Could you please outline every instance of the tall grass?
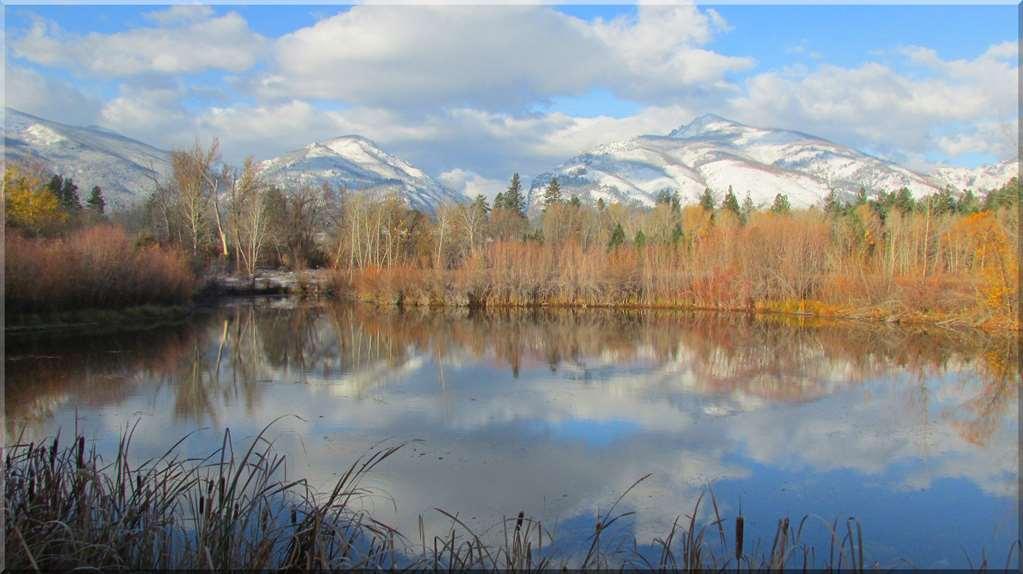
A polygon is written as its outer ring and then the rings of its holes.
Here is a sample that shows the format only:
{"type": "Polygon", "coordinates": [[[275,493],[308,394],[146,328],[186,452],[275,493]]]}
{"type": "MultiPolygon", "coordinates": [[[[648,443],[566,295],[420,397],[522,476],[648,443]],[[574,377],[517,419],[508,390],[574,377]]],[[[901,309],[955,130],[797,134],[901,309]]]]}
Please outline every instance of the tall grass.
{"type": "Polygon", "coordinates": [[[178,250],[154,246],[138,246],[120,226],[100,225],[75,231],[65,236],[52,238],[27,238],[13,232],[7,234],[5,258],[5,301],[8,311],[23,312],[46,312],[76,309],[125,307],[149,304],[169,304],[185,302],[191,297],[195,284],[195,278],[183,253],[178,250]]]}
{"type": "MultiPolygon", "coordinates": [[[[606,537],[615,524],[632,513],[617,510],[620,503],[646,476],[637,481],[597,518],[584,555],[559,557],[551,548],[555,537],[538,522],[521,514],[502,521],[504,543],[489,544],[455,515],[436,509],[451,520],[450,530],[428,540],[421,519],[418,536],[410,539],[368,514],[360,501],[374,493],[362,484],[366,476],[400,449],[401,444],[375,449],[348,466],[328,493],[318,494],[304,479],[287,477],[284,456],[277,453],[267,433],[271,423],[243,449],[236,450],[230,431],[226,431],[221,446],[203,458],[185,458],[178,451],[186,436],[158,457],[133,464],[129,453],[133,427],[123,434],[112,461],[107,462],[79,436],[63,444],[59,435],[46,444],[17,444],[7,450],[4,469],[5,497],[6,568],[13,570],[92,568],[128,570],[147,569],[230,569],[287,570],[423,568],[532,571],[555,568],[601,569],[620,567],[670,571],[777,571],[799,568],[861,571],[879,566],[869,562],[859,521],[823,523],[829,543],[819,552],[804,540],[805,528],[816,521],[805,515],[794,528],[788,517],[779,520],[771,546],[759,551],[745,539],[744,517],[723,518],[712,492],[709,511],[702,494],[689,514],[677,517],[668,534],[644,546],[617,543],[606,537]]],[[[1019,556],[1018,541],[1011,546],[1005,564],[1006,571],[1019,556]]],[[[983,557],[975,566],[981,569],[996,566],[983,557]]]]}

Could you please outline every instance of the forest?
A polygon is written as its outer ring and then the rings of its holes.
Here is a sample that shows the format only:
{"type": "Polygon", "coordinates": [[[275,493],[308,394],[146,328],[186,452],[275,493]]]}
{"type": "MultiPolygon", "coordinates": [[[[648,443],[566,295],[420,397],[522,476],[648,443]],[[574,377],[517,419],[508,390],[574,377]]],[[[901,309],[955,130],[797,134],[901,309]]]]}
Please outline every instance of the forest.
{"type": "Polygon", "coordinates": [[[795,210],[783,194],[761,206],[728,190],[706,190],[698,202],[685,205],[670,189],[660,193],[653,208],[598,201],[594,206],[563,195],[556,179],[530,207],[518,173],[492,202],[481,196],[424,213],[410,209],[396,193],[367,193],[322,186],[278,186],[265,181],[251,158],[237,169],[222,164],[218,142],[172,152],[170,177],[157,181],[143,203],[110,213],[98,187],[81,203],[74,183],[39,166],[7,165],[4,174],[7,308],[32,312],[85,307],[111,307],[187,301],[211,275],[228,273],[249,276],[261,269],[330,269],[338,297],[396,305],[661,307],[776,312],[931,323],[998,330],[1018,328],[1019,242],[1019,180],[985,194],[947,190],[919,200],[906,190],[862,190],[850,197],[833,191],[819,206],[795,210]]]}

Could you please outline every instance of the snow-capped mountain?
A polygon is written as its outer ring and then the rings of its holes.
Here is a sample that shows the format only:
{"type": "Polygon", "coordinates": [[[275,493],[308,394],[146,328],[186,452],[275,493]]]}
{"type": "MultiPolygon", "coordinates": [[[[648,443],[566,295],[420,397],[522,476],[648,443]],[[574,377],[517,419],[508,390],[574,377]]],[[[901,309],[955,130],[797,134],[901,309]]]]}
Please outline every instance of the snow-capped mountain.
{"type": "Polygon", "coordinates": [[[84,199],[93,186],[100,186],[109,207],[115,209],[127,207],[144,199],[153,189],[153,178],[162,179],[170,170],[169,153],[159,149],[99,127],[76,127],[36,117],[10,108],[6,108],[4,126],[5,160],[23,163],[37,163],[49,172],[72,178],[79,188],[79,195],[84,199]]]}
{"type": "Polygon", "coordinates": [[[957,190],[963,191],[968,189],[977,192],[984,192],[1000,188],[1014,177],[1018,177],[1020,173],[1020,163],[1016,160],[1007,160],[996,164],[982,166],[975,168],[955,167],[949,166],[937,168],[934,173],[934,178],[942,184],[946,184],[957,190]]]}
{"type": "Polygon", "coordinates": [[[778,193],[786,194],[792,206],[803,207],[820,204],[832,188],[849,197],[863,187],[871,194],[906,187],[918,198],[939,191],[939,185],[927,177],[889,162],[815,136],[788,130],[755,128],[708,113],[664,136],[648,135],[605,145],[575,157],[534,179],[528,196],[532,206],[542,202],[543,190],[552,177],[557,177],[564,194],[592,201],[600,199],[651,206],[655,204],[656,195],[663,190],[678,192],[683,202],[695,202],[706,188],[710,188],[720,200],[730,185],[740,201],[748,194],[755,204],[770,204],[778,193]]]}
{"type": "Polygon", "coordinates": [[[385,152],[370,140],[359,136],[350,135],[314,144],[259,163],[260,170],[269,181],[284,185],[320,185],[324,183],[370,194],[379,197],[395,192],[413,208],[431,213],[442,203],[464,201],[463,196],[444,187],[424,172],[401,159],[385,152]]]}

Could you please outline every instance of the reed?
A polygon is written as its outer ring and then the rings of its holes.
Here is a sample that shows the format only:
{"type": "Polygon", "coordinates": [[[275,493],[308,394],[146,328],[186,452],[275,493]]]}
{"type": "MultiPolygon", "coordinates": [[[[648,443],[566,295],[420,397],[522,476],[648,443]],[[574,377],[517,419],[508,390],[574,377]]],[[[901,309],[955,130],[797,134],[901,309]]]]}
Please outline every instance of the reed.
{"type": "MultiPolygon", "coordinates": [[[[585,555],[560,555],[554,548],[555,536],[540,522],[521,513],[501,521],[503,542],[489,544],[455,514],[434,509],[451,520],[450,529],[428,541],[421,516],[418,536],[411,539],[368,514],[360,502],[374,493],[362,483],[369,473],[401,449],[402,443],[376,448],[349,465],[329,492],[321,496],[303,479],[286,477],[284,456],[277,452],[268,432],[273,422],[238,450],[229,431],[225,431],[221,446],[203,458],[187,458],[180,454],[183,437],[160,456],[133,464],[129,451],[135,426],[123,433],[112,460],[106,463],[82,435],[63,443],[60,434],[44,444],[18,443],[5,450],[5,496],[6,568],[13,570],[92,568],[125,570],[154,569],[348,570],[410,568],[533,571],[561,568],[596,570],[619,567],[678,572],[726,571],[841,570],[861,571],[880,566],[869,562],[859,522],[850,517],[843,537],[836,522],[821,521],[830,544],[820,563],[813,546],[804,541],[806,515],[793,530],[787,517],[779,521],[769,552],[745,551],[744,518],[740,511],[731,537],[710,489],[699,497],[690,513],[676,518],[668,534],[643,547],[606,538],[613,526],[633,513],[617,510],[622,502],[648,475],[633,483],[596,521],[585,555]],[[704,519],[699,511],[708,494],[712,504],[704,519]]],[[[1019,567],[1019,541],[1011,545],[1004,568],[1019,567]]],[[[979,569],[994,567],[983,554],[979,569]]]]}

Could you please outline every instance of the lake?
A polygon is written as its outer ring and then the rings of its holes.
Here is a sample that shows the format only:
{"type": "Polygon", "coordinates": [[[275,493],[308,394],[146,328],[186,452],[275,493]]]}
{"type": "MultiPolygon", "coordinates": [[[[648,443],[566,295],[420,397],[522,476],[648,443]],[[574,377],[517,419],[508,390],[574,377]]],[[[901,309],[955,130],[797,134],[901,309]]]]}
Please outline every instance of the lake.
{"type": "MultiPolygon", "coordinates": [[[[175,440],[195,431],[181,447],[190,454],[205,454],[219,446],[225,427],[241,442],[281,415],[269,433],[289,456],[288,476],[303,476],[325,490],[356,457],[381,444],[409,443],[373,473],[367,484],[378,494],[364,501],[376,517],[415,538],[421,516],[427,532],[444,532],[452,523],[436,507],[456,515],[486,537],[501,537],[501,518],[525,511],[557,535],[549,552],[567,556],[586,550],[595,519],[637,480],[650,473],[622,501],[621,508],[635,513],[616,523],[608,538],[648,554],[650,540],[667,535],[675,518],[692,512],[696,500],[709,486],[724,517],[745,516],[747,537],[769,551],[777,521],[787,516],[796,524],[808,513],[805,538],[826,552],[827,525],[854,517],[862,526],[866,555],[884,566],[967,567],[984,556],[1000,569],[1018,532],[1019,371],[1016,339],[852,322],[836,322],[738,314],[593,310],[529,311],[408,310],[254,298],[232,302],[199,312],[186,323],[130,332],[6,337],[6,440],[34,440],[79,428],[103,453],[115,449],[120,431],[139,420],[132,447],[139,458],[163,453],[175,440]]],[[[700,517],[713,516],[705,499],[700,517]]]]}

